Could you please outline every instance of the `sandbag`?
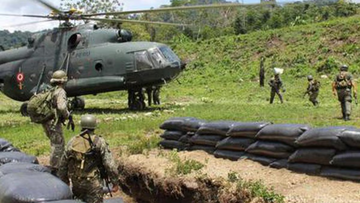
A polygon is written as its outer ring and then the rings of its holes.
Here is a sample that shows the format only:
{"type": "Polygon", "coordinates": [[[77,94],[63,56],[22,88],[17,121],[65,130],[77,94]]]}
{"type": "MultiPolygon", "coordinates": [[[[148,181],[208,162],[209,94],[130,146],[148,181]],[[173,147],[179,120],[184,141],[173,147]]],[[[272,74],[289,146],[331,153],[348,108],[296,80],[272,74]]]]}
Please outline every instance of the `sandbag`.
{"type": "Polygon", "coordinates": [[[182,151],[180,150],[185,150],[185,149],[190,146],[189,145],[178,141],[172,140],[163,140],[159,142],[159,145],[166,149],[176,149],[182,151]]]}
{"type": "Polygon", "coordinates": [[[38,164],[38,161],[36,157],[25,154],[21,152],[1,152],[0,155],[0,165],[12,162],[24,162],[38,164]]]}
{"type": "Polygon", "coordinates": [[[315,128],[308,130],[301,135],[296,141],[295,144],[296,142],[299,146],[308,147],[327,147],[334,148],[338,150],[344,150],[347,148],[345,144],[340,140],[338,136],[344,131],[348,129],[354,129],[353,127],[349,127],[335,126],[336,127],[315,128]]]}
{"type": "Polygon", "coordinates": [[[346,130],[344,131],[338,136],[342,142],[349,146],[349,147],[360,148],[360,129],[353,129],[351,130],[346,130]]]}
{"type": "Polygon", "coordinates": [[[268,166],[275,161],[277,160],[274,158],[260,156],[252,154],[247,154],[247,153],[245,154],[239,158],[242,159],[248,159],[259,163],[265,166],[268,166]]]}
{"type": "Polygon", "coordinates": [[[260,155],[273,157],[278,158],[287,158],[291,155],[294,150],[294,148],[288,145],[281,143],[277,142],[261,141],[257,141],[248,147],[245,151],[249,153],[254,154],[260,155]]]}
{"type": "Polygon", "coordinates": [[[178,131],[173,131],[167,130],[162,134],[161,133],[160,137],[167,140],[174,140],[178,141],[182,136],[186,134],[186,132],[178,131]]]}
{"type": "Polygon", "coordinates": [[[360,168],[360,151],[349,151],[335,155],[331,161],[330,160],[331,165],[344,167],[359,168],[360,168]]]}
{"type": "Polygon", "coordinates": [[[8,174],[0,178],[0,203],[33,203],[51,201],[63,200],[67,199],[68,200],[72,198],[72,194],[69,186],[56,177],[48,173],[36,172],[28,171],[24,172],[8,174]]]}
{"type": "Polygon", "coordinates": [[[12,146],[9,146],[3,149],[1,152],[19,152],[21,151],[17,148],[11,145],[12,146]]]}
{"type": "Polygon", "coordinates": [[[178,141],[184,143],[189,144],[190,142],[191,136],[192,138],[195,134],[192,132],[188,132],[188,133],[180,137],[178,141]]]}
{"type": "Polygon", "coordinates": [[[288,165],[288,169],[296,172],[309,174],[312,175],[316,175],[320,174],[321,169],[321,165],[315,164],[296,163],[289,163],[288,165]]]}
{"type": "Polygon", "coordinates": [[[330,167],[323,167],[320,174],[321,176],[338,178],[347,180],[360,181],[360,170],[342,168],[330,167]]]}
{"type": "Polygon", "coordinates": [[[232,137],[228,137],[218,142],[216,146],[217,149],[226,149],[230,150],[243,151],[253,143],[255,142],[255,140],[250,138],[232,137]]]}
{"type": "Polygon", "coordinates": [[[298,137],[306,131],[310,129],[311,128],[307,125],[297,124],[271,124],[273,125],[268,125],[261,129],[256,136],[257,139],[265,140],[269,140],[273,141],[282,142],[292,146],[296,146],[295,141],[298,137]]]}
{"type": "Polygon", "coordinates": [[[170,130],[188,132],[186,131],[196,132],[202,124],[204,124],[206,121],[191,117],[173,117],[175,118],[171,118],[163,122],[160,126],[161,129],[166,130],[170,130]]]}
{"type": "Polygon", "coordinates": [[[296,162],[299,163],[311,163],[325,165],[330,165],[330,162],[337,151],[334,149],[332,149],[312,148],[301,148],[297,150],[289,157],[288,161],[292,163],[296,162]]]}
{"type": "Polygon", "coordinates": [[[244,152],[239,151],[225,150],[218,149],[214,151],[214,156],[217,158],[222,158],[231,160],[235,161],[239,159],[240,157],[244,155],[244,152]]]}
{"type": "Polygon", "coordinates": [[[279,159],[281,160],[277,160],[269,164],[269,167],[279,169],[283,168],[287,168],[288,164],[288,160],[286,159],[279,159]]]}
{"type": "Polygon", "coordinates": [[[215,150],[215,147],[211,146],[199,145],[193,145],[188,148],[189,151],[200,150],[204,151],[210,154],[213,154],[215,150]]]}
{"type": "Polygon", "coordinates": [[[8,148],[8,147],[12,147],[12,144],[8,141],[4,139],[0,138],[0,152],[6,151],[4,150],[8,148]]]}
{"type": "Polygon", "coordinates": [[[211,146],[215,147],[217,143],[223,139],[224,139],[224,137],[220,135],[204,135],[194,134],[196,135],[190,138],[190,143],[194,144],[203,145],[211,146]]]}
{"type": "Polygon", "coordinates": [[[1,177],[7,174],[23,172],[30,171],[44,172],[51,173],[51,170],[48,168],[44,166],[37,164],[28,163],[22,162],[11,162],[13,163],[8,163],[0,166],[0,177],[1,177]]]}
{"type": "Polygon", "coordinates": [[[271,124],[271,122],[243,122],[239,123],[234,123],[231,127],[227,133],[228,136],[235,137],[242,137],[255,138],[256,134],[264,127],[271,124]]]}
{"type": "Polygon", "coordinates": [[[238,122],[232,121],[216,121],[212,122],[209,122],[204,124],[198,129],[197,134],[204,134],[221,135],[226,136],[227,133],[231,127],[231,126],[236,124],[238,122]]]}

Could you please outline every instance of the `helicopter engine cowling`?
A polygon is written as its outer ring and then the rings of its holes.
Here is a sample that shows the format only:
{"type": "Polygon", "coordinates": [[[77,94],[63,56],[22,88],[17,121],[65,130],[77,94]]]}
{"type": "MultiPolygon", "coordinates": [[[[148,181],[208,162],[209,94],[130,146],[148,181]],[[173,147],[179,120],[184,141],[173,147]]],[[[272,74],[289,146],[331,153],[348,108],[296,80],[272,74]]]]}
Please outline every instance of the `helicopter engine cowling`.
{"type": "Polygon", "coordinates": [[[120,31],[119,29],[117,33],[118,37],[118,41],[121,42],[129,42],[131,41],[133,36],[131,32],[129,31],[124,29],[120,29],[120,31]]]}

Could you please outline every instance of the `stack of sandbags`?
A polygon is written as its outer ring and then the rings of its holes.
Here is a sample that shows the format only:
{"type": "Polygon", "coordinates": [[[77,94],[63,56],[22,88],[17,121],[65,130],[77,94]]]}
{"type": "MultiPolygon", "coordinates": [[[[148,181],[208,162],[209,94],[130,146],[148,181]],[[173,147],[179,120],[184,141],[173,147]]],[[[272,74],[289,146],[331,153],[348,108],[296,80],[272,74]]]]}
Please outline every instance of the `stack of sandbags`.
{"type": "Polygon", "coordinates": [[[337,152],[332,158],[330,162],[331,166],[323,167],[321,174],[323,176],[333,177],[352,180],[360,181],[360,129],[353,128],[351,129],[347,129],[342,132],[337,136],[340,140],[340,141],[346,145],[346,149],[342,151],[337,152]]]}
{"type": "Polygon", "coordinates": [[[232,125],[233,125],[237,122],[231,121],[213,121],[215,122],[211,122],[205,123],[198,129],[196,133],[190,140],[191,145],[190,150],[203,150],[211,154],[215,152],[215,148],[218,142],[226,138],[228,132],[232,125]]]}
{"type": "Polygon", "coordinates": [[[190,139],[205,121],[190,117],[175,117],[167,120],[163,122],[160,126],[161,129],[165,130],[163,134],[159,136],[163,138],[163,139],[159,144],[165,148],[168,149],[173,149],[182,150],[187,149],[190,145],[190,139]]]}
{"type": "Polygon", "coordinates": [[[300,124],[272,124],[266,126],[259,131],[256,136],[257,141],[251,145],[245,151],[250,154],[247,158],[257,161],[264,165],[270,165],[276,168],[287,167],[286,161],[296,148],[295,140],[306,131],[310,128],[309,126],[300,124]],[[276,163],[272,165],[274,161],[278,161],[276,163]]]}
{"type": "Polygon", "coordinates": [[[256,134],[264,127],[270,124],[270,122],[237,122],[232,124],[229,130],[226,134],[228,137],[224,139],[217,143],[216,147],[216,151],[214,153],[215,157],[224,158],[232,160],[237,160],[245,154],[245,150],[252,144],[256,141],[255,138],[256,134]]]}
{"type": "Polygon", "coordinates": [[[336,153],[339,153],[347,149],[346,145],[340,140],[339,136],[342,132],[352,127],[335,126],[337,127],[332,127],[314,128],[307,131],[298,138],[295,143],[299,145],[297,150],[289,158],[289,164],[288,168],[294,171],[301,172],[309,174],[320,174],[322,166],[328,166],[336,153]]]}

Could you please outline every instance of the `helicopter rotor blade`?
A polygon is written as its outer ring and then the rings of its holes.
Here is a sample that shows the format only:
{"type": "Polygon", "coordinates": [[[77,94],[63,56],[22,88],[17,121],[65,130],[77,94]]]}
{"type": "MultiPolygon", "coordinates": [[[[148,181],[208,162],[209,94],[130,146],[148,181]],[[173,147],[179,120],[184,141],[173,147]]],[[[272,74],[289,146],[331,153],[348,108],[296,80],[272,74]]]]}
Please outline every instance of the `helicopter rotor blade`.
{"type": "Polygon", "coordinates": [[[220,8],[239,7],[245,7],[259,5],[274,5],[274,3],[270,2],[262,2],[264,3],[250,4],[233,3],[221,4],[201,5],[191,6],[171,7],[155,9],[145,10],[124,11],[116,12],[94,13],[96,14],[84,14],[81,16],[87,17],[91,16],[108,15],[121,15],[126,14],[145,13],[149,13],[164,12],[173,11],[190,10],[203,9],[220,8]]]}
{"type": "Polygon", "coordinates": [[[38,21],[29,22],[25,23],[15,24],[9,25],[5,25],[2,27],[15,27],[27,25],[41,23],[46,22],[53,21],[55,20],[49,19],[48,20],[38,21]]]}
{"type": "Polygon", "coordinates": [[[21,17],[25,17],[40,18],[50,18],[52,17],[41,15],[28,15],[14,14],[1,14],[0,12],[0,16],[6,16],[21,17]]]}
{"type": "Polygon", "coordinates": [[[48,8],[57,13],[62,13],[64,12],[58,9],[58,8],[47,2],[43,0],[33,0],[43,5],[48,8]]]}
{"type": "Polygon", "coordinates": [[[95,18],[82,18],[86,20],[91,20],[105,22],[125,23],[129,23],[146,24],[152,24],[161,25],[178,26],[189,26],[186,24],[170,23],[162,22],[146,21],[136,20],[118,19],[113,19],[95,18]]]}

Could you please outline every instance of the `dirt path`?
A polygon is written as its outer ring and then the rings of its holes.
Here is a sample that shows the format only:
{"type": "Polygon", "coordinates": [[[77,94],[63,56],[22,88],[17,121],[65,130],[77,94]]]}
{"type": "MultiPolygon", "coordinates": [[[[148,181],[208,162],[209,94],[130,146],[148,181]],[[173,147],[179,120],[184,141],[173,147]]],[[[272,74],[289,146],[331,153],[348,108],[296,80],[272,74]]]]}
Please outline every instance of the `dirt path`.
{"type": "MultiPolygon", "coordinates": [[[[181,158],[193,159],[207,165],[200,172],[215,180],[220,177],[227,178],[229,172],[235,172],[239,174],[242,179],[249,180],[260,180],[268,187],[273,187],[276,192],[285,196],[285,202],[298,203],[351,203],[360,202],[360,184],[355,182],[331,179],[321,177],[295,173],[285,169],[276,169],[270,168],[249,160],[231,161],[217,158],[202,151],[194,151],[190,152],[180,152],[178,153],[181,158]]],[[[135,155],[124,157],[122,161],[129,165],[136,165],[142,169],[159,176],[164,176],[166,169],[172,166],[168,159],[161,155],[159,157],[159,151],[155,150],[146,155],[135,155]]],[[[164,152],[160,152],[162,155],[164,152]]]]}

